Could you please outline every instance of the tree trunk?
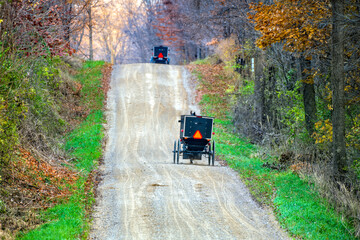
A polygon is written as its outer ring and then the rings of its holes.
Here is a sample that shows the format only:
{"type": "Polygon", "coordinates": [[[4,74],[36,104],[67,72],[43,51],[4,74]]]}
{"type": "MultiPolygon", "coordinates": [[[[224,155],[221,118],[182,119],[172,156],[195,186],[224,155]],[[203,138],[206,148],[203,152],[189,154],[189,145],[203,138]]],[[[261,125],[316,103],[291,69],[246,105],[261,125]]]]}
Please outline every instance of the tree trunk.
{"type": "MultiPolygon", "coordinates": [[[[110,50],[111,64],[115,64],[116,58],[115,60],[116,54],[116,50],[115,50],[113,37],[110,33],[109,44],[110,50]]],[[[146,48],[142,48],[143,50],[146,48]]]]}
{"type": "Polygon", "coordinates": [[[261,50],[259,52],[255,59],[255,79],[254,84],[255,84],[254,88],[255,106],[255,119],[256,125],[262,126],[264,118],[264,54],[261,50]]]}
{"type": "Polygon", "coordinates": [[[201,4],[201,0],[194,0],[194,6],[197,11],[201,10],[200,9],[201,4]]]}
{"type": "Polygon", "coordinates": [[[113,48],[111,51],[111,64],[115,64],[115,54],[113,48]]]}
{"type": "Polygon", "coordinates": [[[89,60],[93,60],[93,34],[92,17],[92,9],[91,4],[89,4],[88,9],[89,25],[88,23],[89,31],[89,60]]]}
{"type": "Polygon", "coordinates": [[[85,25],[82,29],[79,40],[78,41],[75,47],[74,48],[77,52],[81,44],[84,34],[85,30],[85,25]]]}
{"type": "Polygon", "coordinates": [[[317,113],[316,106],[315,91],[314,82],[310,82],[307,78],[308,77],[308,73],[306,73],[306,70],[309,71],[311,70],[311,61],[307,60],[303,57],[301,57],[301,70],[302,74],[303,92],[304,109],[305,113],[305,124],[307,131],[311,137],[314,131],[314,125],[316,121],[316,111],[317,113]]]}
{"type": "Polygon", "coordinates": [[[304,102],[305,118],[306,128],[310,136],[313,134],[314,130],[314,125],[316,121],[316,109],[315,90],[314,83],[309,83],[303,82],[303,88],[304,86],[303,93],[304,102]]]}
{"type": "Polygon", "coordinates": [[[344,30],[342,19],[344,12],[344,0],[331,0],[332,8],[332,38],[331,51],[332,55],[331,66],[331,82],[333,95],[332,97],[333,111],[332,115],[333,133],[333,151],[334,177],[343,181],[347,171],[346,156],[345,133],[345,109],[344,105],[345,101],[344,96],[344,30]]]}
{"type": "Polygon", "coordinates": [[[71,27],[72,17],[72,13],[73,3],[69,3],[69,9],[68,13],[69,11],[68,22],[67,31],[66,35],[67,37],[66,41],[67,39],[69,50],[71,46],[70,38],[71,34],[71,27]]]}
{"type": "Polygon", "coordinates": [[[63,1],[64,9],[64,11],[62,17],[62,21],[64,33],[64,39],[66,43],[66,48],[69,49],[70,49],[70,40],[71,30],[72,12],[72,3],[68,3],[67,1],[63,1]]]}

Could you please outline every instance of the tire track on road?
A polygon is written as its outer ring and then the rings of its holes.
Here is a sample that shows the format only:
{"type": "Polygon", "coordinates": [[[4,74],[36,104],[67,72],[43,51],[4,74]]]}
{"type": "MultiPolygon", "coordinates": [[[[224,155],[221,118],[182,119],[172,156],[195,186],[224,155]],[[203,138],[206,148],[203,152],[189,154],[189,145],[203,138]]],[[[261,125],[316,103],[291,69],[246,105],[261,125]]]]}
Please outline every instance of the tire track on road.
{"type": "Polygon", "coordinates": [[[178,139],[179,129],[178,120],[181,114],[185,114],[192,110],[198,111],[191,103],[193,96],[187,92],[183,84],[189,75],[183,67],[154,64],[133,64],[114,67],[108,102],[108,144],[106,148],[103,170],[104,178],[98,188],[99,192],[94,213],[94,220],[90,239],[97,239],[197,239],[288,239],[269,219],[266,212],[252,201],[248,192],[235,173],[231,169],[219,166],[209,167],[206,159],[190,164],[188,160],[181,160],[181,164],[172,164],[172,153],[174,140],[178,139]]]}

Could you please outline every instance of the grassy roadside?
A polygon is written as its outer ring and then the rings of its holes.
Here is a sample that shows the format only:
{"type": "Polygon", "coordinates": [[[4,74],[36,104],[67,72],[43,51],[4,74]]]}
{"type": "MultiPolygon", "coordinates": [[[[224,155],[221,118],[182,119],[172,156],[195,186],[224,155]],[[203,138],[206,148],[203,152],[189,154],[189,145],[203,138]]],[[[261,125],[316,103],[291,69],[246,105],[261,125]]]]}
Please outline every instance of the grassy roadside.
{"type": "Polygon", "coordinates": [[[81,238],[86,239],[89,231],[89,225],[88,210],[94,202],[93,185],[91,179],[93,175],[92,171],[98,166],[98,162],[102,154],[103,124],[105,120],[103,114],[103,106],[105,95],[103,91],[99,91],[102,85],[101,80],[104,62],[100,61],[90,61],[85,63],[76,78],[82,86],[81,95],[82,104],[90,111],[85,120],[80,124],[71,132],[67,134],[66,139],[65,149],[74,160],[73,165],[78,174],[78,178],[75,184],[71,187],[72,195],[60,204],[48,209],[41,214],[41,218],[45,223],[34,230],[18,236],[21,239],[76,239],[81,238]]]}
{"type": "Polygon", "coordinates": [[[290,169],[280,170],[276,170],[262,166],[267,162],[271,163],[275,161],[276,157],[263,155],[258,153],[264,152],[260,146],[256,146],[250,143],[247,139],[243,139],[233,133],[234,126],[229,117],[225,117],[224,113],[219,114],[223,108],[224,103],[229,105],[230,101],[226,102],[224,95],[225,88],[220,87],[215,92],[213,86],[211,90],[206,82],[211,83],[223,73],[219,71],[213,71],[213,66],[206,67],[203,62],[199,67],[193,65],[189,67],[190,71],[194,72],[196,76],[201,76],[200,84],[197,89],[198,93],[203,93],[200,103],[201,108],[204,115],[217,117],[215,124],[215,136],[217,156],[222,160],[226,161],[229,166],[238,172],[242,180],[246,184],[254,199],[263,205],[269,206],[273,209],[277,219],[282,227],[288,231],[289,235],[297,239],[357,239],[352,235],[353,229],[350,223],[343,219],[325,199],[320,196],[310,179],[299,175],[297,172],[290,169]]]}
{"type": "Polygon", "coordinates": [[[356,239],[349,232],[351,228],[333,208],[320,196],[309,182],[299,176],[290,170],[280,171],[262,167],[263,164],[270,160],[257,157],[258,148],[244,139],[242,139],[231,132],[233,127],[230,121],[216,120],[215,137],[217,153],[221,159],[226,161],[230,167],[237,171],[243,181],[248,187],[253,197],[260,203],[272,207],[281,226],[289,232],[291,236],[303,239],[356,239]]]}

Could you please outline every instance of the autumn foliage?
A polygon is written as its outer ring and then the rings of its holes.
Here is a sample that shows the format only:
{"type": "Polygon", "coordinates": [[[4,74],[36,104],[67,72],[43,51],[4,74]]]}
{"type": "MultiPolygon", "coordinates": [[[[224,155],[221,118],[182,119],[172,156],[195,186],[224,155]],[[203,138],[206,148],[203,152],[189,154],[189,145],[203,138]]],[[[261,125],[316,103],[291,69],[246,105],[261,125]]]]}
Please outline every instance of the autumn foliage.
{"type": "MultiPolygon", "coordinates": [[[[265,49],[277,43],[282,44],[284,50],[295,54],[296,57],[305,56],[307,60],[313,60],[317,58],[325,62],[331,58],[330,53],[332,25],[331,22],[332,11],[330,1],[323,1],[303,0],[299,1],[285,0],[280,0],[270,4],[259,3],[250,5],[251,11],[248,16],[255,25],[255,29],[261,34],[256,41],[256,45],[261,49],[265,49]]],[[[354,25],[351,23],[357,21],[356,12],[358,8],[355,1],[347,1],[344,15],[345,14],[348,20],[346,30],[347,40],[345,44],[344,56],[347,70],[345,77],[345,86],[346,104],[349,109],[353,109],[355,114],[351,118],[353,123],[349,123],[350,126],[346,134],[348,146],[358,146],[357,140],[353,136],[354,128],[357,117],[355,107],[359,102],[359,86],[360,80],[359,76],[360,66],[356,62],[360,55],[359,48],[355,39],[354,25]]],[[[317,84],[323,99],[327,106],[326,111],[334,111],[332,103],[333,95],[333,89],[329,89],[329,84],[327,79],[329,72],[325,72],[328,66],[317,64],[312,64],[311,68],[302,70],[302,74],[308,76],[302,79],[303,83],[314,84],[316,79],[321,82],[317,84]]],[[[333,125],[331,120],[328,116],[324,116],[324,119],[318,120],[314,127],[316,131],[312,135],[316,144],[325,144],[333,141],[333,125]]]]}
{"type": "Polygon", "coordinates": [[[18,184],[22,185],[29,191],[35,191],[34,196],[39,207],[50,206],[58,201],[58,199],[64,199],[71,193],[69,186],[75,183],[77,179],[77,173],[72,171],[65,167],[53,165],[40,158],[36,158],[28,151],[20,147],[19,148],[19,159],[18,163],[12,162],[13,168],[12,176],[18,180],[18,184]]]}
{"type": "Polygon", "coordinates": [[[153,24],[153,28],[155,29],[157,37],[162,40],[164,45],[173,47],[177,49],[182,49],[180,48],[184,45],[184,41],[181,37],[182,30],[177,26],[177,20],[179,17],[178,8],[176,3],[170,0],[163,0],[163,5],[156,10],[155,17],[155,24],[153,24]]]}
{"type": "Polygon", "coordinates": [[[267,5],[262,3],[250,5],[253,12],[249,14],[249,18],[255,22],[255,29],[261,33],[261,37],[258,38],[256,42],[257,46],[261,48],[266,48],[275,43],[280,42],[284,43],[284,49],[293,52],[303,52],[316,50],[328,41],[330,30],[330,26],[325,22],[330,18],[329,1],[324,1],[302,0],[300,1],[285,0],[281,1],[275,1],[275,4],[267,5]]]}
{"type": "Polygon", "coordinates": [[[204,103],[204,98],[208,98],[207,101],[211,101],[213,108],[211,109],[207,109],[209,114],[217,118],[222,119],[226,117],[230,109],[229,99],[229,95],[228,91],[229,87],[235,85],[236,79],[226,73],[226,71],[223,64],[214,64],[210,67],[205,64],[191,64],[186,67],[190,70],[189,71],[198,76],[198,87],[195,92],[196,94],[196,102],[201,104],[204,103]]]}

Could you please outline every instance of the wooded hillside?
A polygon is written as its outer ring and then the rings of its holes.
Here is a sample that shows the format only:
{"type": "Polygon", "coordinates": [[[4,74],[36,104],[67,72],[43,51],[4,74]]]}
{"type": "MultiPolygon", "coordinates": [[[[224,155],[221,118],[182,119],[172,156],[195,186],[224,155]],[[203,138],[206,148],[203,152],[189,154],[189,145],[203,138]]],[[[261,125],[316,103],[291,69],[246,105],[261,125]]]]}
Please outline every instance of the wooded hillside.
{"type": "Polygon", "coordinates": [[[5,237],[9,237],[11,230],[24,230],[30,226],[8,220],[18,213],[25,215],[23,222],[33,220],[35,225],[41,222],[26,211],[21,211],[18,205],[11,205],[11,199],[16,199],[22,204],[29,204],[38,210],[52,206],[52,198],[62,199],[71,193],[66,183],[78,182],[77,170],[60,167],[66,162],[75,165],[67,153],[73,149],[65,149],[65,134],[71,131],[90,114],[99,124],[102,120],[102,114],[92,116],[91,110],[103,108],[101,104],[94,106],[81,100],[84,96],[103,102],[89,93],[101,87],[100,83],[84,94],[83,85],[92,83],[73,80],[76,74],[87,69],[97,69],[94,75],[99,78],[103,63],[90,64],[81,69],[85,60],[103,60],[115,64],[149,62],[151,55],[151,48],[156,45],[166,45],[170,47],[171,64],[186,64],[196,60],[198,65],[189,67],[197,77],[204,78],[211,84],[210,90],[198,89],[198,100],[205,100],[219,107],[208,110],[217,118],[231,120],[239,136],[248,138],[251,142],[267,149],[265,154],[276,154],[276,159],[268,166],[291,167],[303,170],[300,175],[311,180],[325,199],[354,226],[353,236],[360,237],[360,42],[360,2],[355,0],[327,0],[323,1],[307,0],[248,1],[240,0],[108,0],[38,0],[30,1],[12,0],[0,2],[0,179],[1,185],[0,214],[5,237]],[[42,206],[33,206],[28,202],[41,201],[28,189],[43,189],[45,197],[49,197],[42,206]],[[36,175],[36,166],[46,168],[48,174],[41,177],[39,185],[32,184],[27,177],[36,175]],[[8,190],[14,182],[28,191],[23,195],[19,189],[8,190]],[[15,175],[30,165],[29,175],[15,175]],[[59,167],[60,177],[53,173],[53,166],[59,167]],[[49,181],[55,184],[48,189],[44,187],[49,181]]]}

